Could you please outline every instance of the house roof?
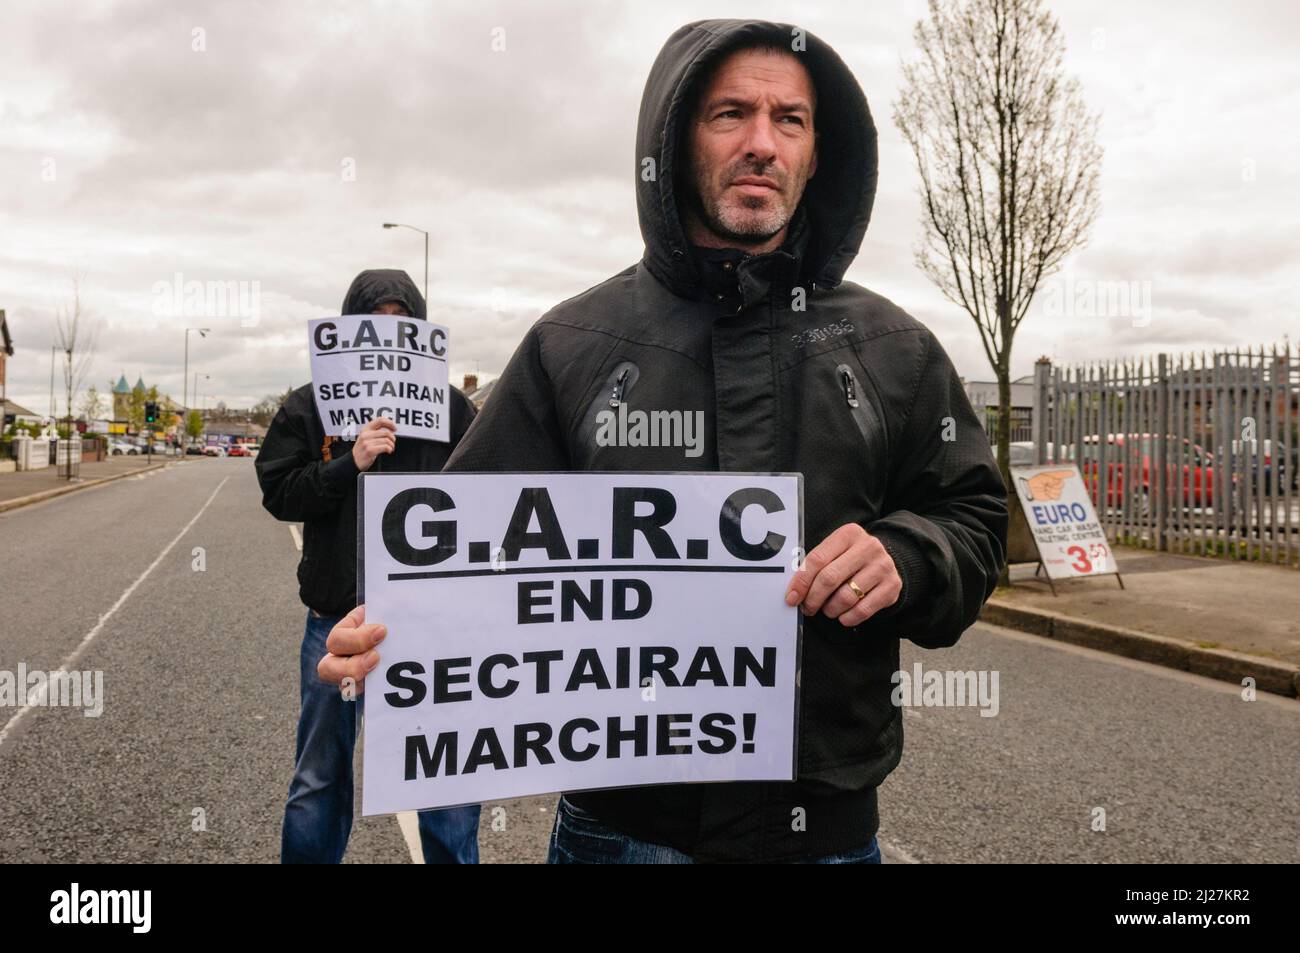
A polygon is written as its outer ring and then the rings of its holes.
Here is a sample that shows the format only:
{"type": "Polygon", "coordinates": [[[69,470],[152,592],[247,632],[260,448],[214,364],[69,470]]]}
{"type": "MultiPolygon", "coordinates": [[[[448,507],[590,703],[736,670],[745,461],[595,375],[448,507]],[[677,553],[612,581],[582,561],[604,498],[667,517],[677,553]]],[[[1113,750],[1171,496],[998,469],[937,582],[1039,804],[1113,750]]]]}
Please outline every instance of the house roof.
{"type": "Polygon", "coordinates": [[[32,411],[7,399],[4,402],[4,407],[3,414],[6,416],[12,414],[18,417],[26,417],[39,418],[40,416],[32,411]]]}
{"type": "Polygon", "coordinates": [[[495,386],[499,378],[494,379],[466,394],[466,395],[476,408],[481,408],[495,386]]]}

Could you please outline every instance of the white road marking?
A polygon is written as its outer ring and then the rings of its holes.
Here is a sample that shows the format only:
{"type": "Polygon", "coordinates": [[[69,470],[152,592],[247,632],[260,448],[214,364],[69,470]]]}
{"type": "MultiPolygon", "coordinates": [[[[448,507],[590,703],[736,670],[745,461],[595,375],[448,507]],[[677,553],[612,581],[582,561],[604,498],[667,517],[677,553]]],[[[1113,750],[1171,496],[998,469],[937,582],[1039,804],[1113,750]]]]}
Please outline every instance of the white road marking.
{"type": "Polygon", "coordinates": [[[301,532],[299,528],[296,524],[290,524],[289,529],[295,546],[298,551],[302,551],[303,543],[301,532]]]}
{"type": "MultiPolygon", "coordinates": [[[[204,513],[229,478],[225,477],[218,485],[200,509],[134,582],[124,591],[110,608],[89,631],[74,650],[66,657],[58,670],[59,674],[65,674],[90,644],[100,633],[108,621],[161,562],[204,513]]],[[[0,730],[0,747],[16,726],[33,707],[31,697],[26,697],[25,702],[0,730]]],[[[48,679],[41,691],[35,693],[38,705],[42,704],[49,685],[48,679]]]]}
{"type": "Polygon", "coordinates": [[[397,813],[396,818],[408,848],[413,864],[425,864],[422,852],[422,848],[418,828],[418,817],[416,812],[410,811],[397,813]]]}
{"type": "Polygon", "coordinates": [[[918,864],[921,862],[913,857],[907,852],[901,848],[889,844],[884,841],[877,838],[879,846],[881,850],[883,860],[888,863],[918,864]]]}

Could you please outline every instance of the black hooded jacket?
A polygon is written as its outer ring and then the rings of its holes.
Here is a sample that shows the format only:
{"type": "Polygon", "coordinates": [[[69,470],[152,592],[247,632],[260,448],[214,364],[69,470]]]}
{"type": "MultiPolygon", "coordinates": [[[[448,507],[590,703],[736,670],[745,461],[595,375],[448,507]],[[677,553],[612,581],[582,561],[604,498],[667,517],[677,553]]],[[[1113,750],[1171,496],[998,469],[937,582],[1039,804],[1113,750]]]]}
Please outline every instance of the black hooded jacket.
{"type": "Polygon", "coordinates": [[[529,330],[447,470],[801,471],[804,476],[805,548],[809,550],[843,523],[858,522],[886,546],[904,582],[898,603],[851,630],[821,615],[804,621],[797,782],[654,786],[569,794],[569,801],[614,829],[712,861],[759,861],[823,856],[867,845],[879,825],[875,789],[900,761],[904,719],[890,700],[903,637],[931,649],[955,644],[995,587],[1006,548],[1007,496],[985,434],[942,347],[927,328],[882,296],[841,279],[858,250],[870,217],[877,178],[876,134],[865,97],[851,72],[828,46],[809,34],[801,57],[818,87],[819,162],[783,248],[763,255],[691,250],[684,233],[674,186],[679,144],[699,80],[727,51],[762,40],[790,49],[792,26],[752,21],[714,20],[686,25],[669,39],[652,68],[641,105],[636,156],[638,209],[646,249],[642,261],[548,312],[529,330]],[[686,457],[681,448],[602,446],[594,439],[597,414],[623,400],[631,409],[705,411],[703,455],[686,457]],[[651,182],[641,178],[644,157],[654,157],[658,173],[651,182]]]}
{"type": "MultiPolygon", "coordinates": [[[[295,390],[284,402],[273,421],[255,463],[265,507],[277,519],[303,523],[303,548],[298,573],[302,603],[323,615],[344,615],[356,606],[356,484],[359,471],[351,455],[352,441],[334,440],[327,446],[310,383],[295,390]]],[[[438,472],[474,417],[475,409],[461,391],[452,386],[450,393],[450,444],[411,438],[398,439],[394,453],[376,458],[370,472],[438,472]]],[[[341,315],[371,314],[381,303],[398,303],[413,317],[426,320],[425,300],[407,274],[399,270],[367,270],[356,276],[344,299],[341,315]]]]}

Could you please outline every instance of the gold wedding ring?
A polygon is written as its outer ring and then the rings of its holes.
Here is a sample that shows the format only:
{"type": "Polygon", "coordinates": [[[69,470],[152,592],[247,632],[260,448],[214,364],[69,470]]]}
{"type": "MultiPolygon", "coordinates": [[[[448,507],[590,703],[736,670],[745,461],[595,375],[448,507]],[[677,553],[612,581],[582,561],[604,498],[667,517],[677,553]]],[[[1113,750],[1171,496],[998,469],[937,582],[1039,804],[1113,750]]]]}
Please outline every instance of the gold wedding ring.
{"type": "Polygon", "coordinates": [[[859,601],[865,597],[868,594],[860,588],[853,580],[849,580],[847,584],[856,596],[859,601]]]}

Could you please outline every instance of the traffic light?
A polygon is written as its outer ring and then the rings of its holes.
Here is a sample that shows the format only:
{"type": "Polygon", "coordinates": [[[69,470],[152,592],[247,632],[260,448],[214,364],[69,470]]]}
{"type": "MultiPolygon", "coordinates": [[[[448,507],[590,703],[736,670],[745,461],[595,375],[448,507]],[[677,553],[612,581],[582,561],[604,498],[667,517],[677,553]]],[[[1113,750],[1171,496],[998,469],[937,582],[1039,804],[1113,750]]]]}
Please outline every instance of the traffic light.
{"type": "Polygon", "coordinates": [[[145,423],[152,424],[158,421],[158,403],[150,401],[145,403],[145,423]]]}

